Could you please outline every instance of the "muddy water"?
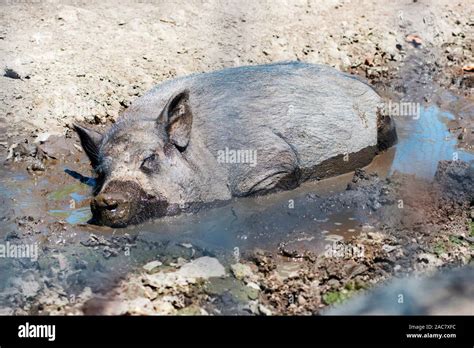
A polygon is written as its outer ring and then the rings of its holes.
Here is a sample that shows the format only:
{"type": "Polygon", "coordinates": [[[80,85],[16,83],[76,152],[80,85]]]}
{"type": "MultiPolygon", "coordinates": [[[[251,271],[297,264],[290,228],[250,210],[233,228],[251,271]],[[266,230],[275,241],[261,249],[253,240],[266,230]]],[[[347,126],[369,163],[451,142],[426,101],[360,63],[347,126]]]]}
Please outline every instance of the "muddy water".
{"type": "Polygon", "coordinates": [[[440,110],[437,106],[429,106],[420,108],[420,114],[418,119],[397,119],[397,130],[399,138],[399,143],[396,148],[396,152],[395,157],[391,166],[391,172],[396,170],[403,173],[412,174],[429,179],[433,178],[437,167],[437,163],[441,160],[457,160],[470,161],[474,160],[474,154],[468,152],[457,146],[458,143],[456,134],[450,133],[448,129],[448,123],[456,118],[452,113],[440,110]]]}
{"type": "MultiPolygon", "coordinates": [[[[64,169],[78,170],[86,167],[84,156],[80,154],[75,158],[65,157],[47,170],[45,174],[32,176],[23,169],[0,167],[0,238],[13,243],[39,243],[39,264],[28,260],[10,259],[0,263],[0,289],[7,288],[14,278],[30,269],[40,274],[49,272],[59,256],[64,256],[72,264],[80,264],[72,277],[67,278],[67,286],[79,289],[89,285],[96,292],[112,285],[123,274],[151,260],[177,257],[188,251],[173,247],[187,242],[202,253],[218,256],[221,260],[231,262],[239,255],[255,248],[274,250],[283,244],[295,250],[308,250],[318,253],[322,252],[328,243],[345,239],[367,227],[368,219],[367,211],[349,209],[343,206],[334,206],[329,210],[323,210],[309,198],[333,196],[345,190],[352,177],[350,173],[318,182],[306,183],[297,189],[264,197],[237,199],[225,206],[200,212],[196,214],[165,218],[134,227],[116,229],[87,225],[91,216],[89,206],[91,191],[90,187],[64,173],[64,169]],[[104,246],[82,245],[92,234],[108,238],[125,238],[125,245],[132,245],[130,254],[119,252],[113,255],[104,254],[104,246]]],[[[419,119],[396,118],[399,140],[398,145],[380,155],[366,168],[368,172],[375,172],[384,177],[396,171],[413,174],[429,179],[433,177],[438,161],[444,159],[474,160],[474,155],[457,147],[457,138],[448,131],[448,124],[455,116],[432,105],[422,108],[419,119]]]]}

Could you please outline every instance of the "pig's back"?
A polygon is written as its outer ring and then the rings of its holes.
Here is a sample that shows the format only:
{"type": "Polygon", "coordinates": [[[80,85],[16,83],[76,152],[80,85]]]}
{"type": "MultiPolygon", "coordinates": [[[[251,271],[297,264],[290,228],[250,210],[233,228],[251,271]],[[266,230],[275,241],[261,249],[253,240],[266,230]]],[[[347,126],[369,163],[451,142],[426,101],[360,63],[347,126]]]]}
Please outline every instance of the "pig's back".
{"type": "Polygon", "coordinates": [[[295,62],[264,65],[231,68],[209,73],[191,75],[162,83],[140,98],[126,111],[126,117],[136,117],[142,115],[157,117],[170,96],[184,89],[188,89],[190,93],[190,102],[193,113],[193,127],[191,139],[197,136],[201,138],[212,154],[225,148],[255,150],[262,154],[277,141],[285,141],[297,154],[299,163],[302,169],[311,168],[326,160],[341,154],[357,152],[367,147],[377,145],[377,109],[381,98],[367,85],[350,76],[328,67],[295,62]]]}

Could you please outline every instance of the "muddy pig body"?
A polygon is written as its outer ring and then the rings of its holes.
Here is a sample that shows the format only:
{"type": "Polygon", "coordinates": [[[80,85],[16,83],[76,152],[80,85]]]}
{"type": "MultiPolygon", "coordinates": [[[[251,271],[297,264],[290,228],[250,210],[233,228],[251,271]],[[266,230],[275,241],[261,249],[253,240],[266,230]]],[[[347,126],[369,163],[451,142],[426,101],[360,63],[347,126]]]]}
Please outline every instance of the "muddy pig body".
{"type": "Polygon", "coordinates": [[[325,66],[300,63],[280,63],[266,65],[231,68],[209,73],[191,75],[162,83],[134,102],[123,114],[117,123],[103,135],[79,126],[76,129],[100,181],[91,206],[96,220],[100,223],[113,226],[122,226],[140,222],[148,218],[175,214],[214,202],[226,201],[233,197],[268,193],[277,190],[294,188],[304,181],[340,174],[368,164],[378,150],[378,111],[381,101],[379,96],[367,85],[350,76],[325,66]]]}

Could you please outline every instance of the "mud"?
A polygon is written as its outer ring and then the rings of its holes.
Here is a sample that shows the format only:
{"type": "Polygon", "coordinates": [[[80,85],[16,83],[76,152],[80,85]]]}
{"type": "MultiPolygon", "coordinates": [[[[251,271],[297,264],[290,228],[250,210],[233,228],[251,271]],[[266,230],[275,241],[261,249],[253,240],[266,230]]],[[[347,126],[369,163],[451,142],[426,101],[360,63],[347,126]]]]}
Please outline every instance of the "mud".
{"type": "Polygon", "coordinates": [[[0,154],[6,161],[0,168],[0,238],[3,244],[38,245],[38,258],[3,258],[0,263],[0,308],[2,314],[249,314],[258,315],[319,314],[358,294],[396,278],[433,273],[440,269],[450,270],[473,262],[472,197],[473,123],[472,74],[461,68],[474,60],[469,39],[472,5],[468,2],[406,3],[296,2],[281,10],[273,2],[236,7],[224,4],[218,17],[209,9],[201,19],[195,3],[186,4],[180,13],[169,13],[170,7],[152,2],[124,2],[118,15],[115,4],[82,2],[66,5],[54,3],[8,5],[8,16],[2,16],[2,64],[17,73],[1,77],[0,154]],[[307,183],[295,190],[265,197],[243,198],[224,206],[182,216],[165,218],[128,229],[104,228],[88,224],[93,180],[90,166],[69,126],[74,120],[94,124],[99,128],[116,120],[118,113],[154,84],[171,77],[237,65],[263,63],[291,59],[332,65],[366,79],[388,101],[420,102],[420,117],[395,117],[399,144],[377,155],[374,161],[362,170],[333,178],[307,183]],[[191,261],[203,258],[217,270],[216,259],[226,273],[201,273],[200,280],[181,270],[192,270],[191,261]],[[415,33],[423,40],[420,46],[406,41],[407,35],[415,33]],[[335,23],[328,14],[337,12],[339,22],[335,23]],[[145,15],[138,20],[137,10],[145,15]]]}
{"type": "MultiPolygon", "coordinates": [[[[91,194],[91,187],[64,172],[64,168],[89,168],[73,142],[54,154],[62,161],[44,159],[46,171],[28,175],[27,167],[36,150],[5,167],[20,173],[10,178],[4,177],[2,199],[8,203],[14,196],[15,204],[5,204],[2,222],[5,240],[16,243],[38,242],[40,246],[38,262],[13,259],[4,265],[2,276],[4,313],[57,314],[65,313],[108,314],[313,314],[329,305],[341,302],[358,292],[392,277],[431,270],[444,265],[458,266],[468,263],[472,255],[467,224],[471,200],[472,166],[464,162],[441,162],[434,181],[394,170],[397,148],[380,154],[366,170],[304,185],[296,190],[263,197],[238,199],[226,206],[179,217],[161,219],[132,228],[115,230],[86,224],[90,214],[88,204],[91,194]],[[200,283],[173,284],[163,292],[146,284],[141,266],[155,260],[162,264],[152,272],[174,272],[193,259],[206,255],[217,258],[227,267],[227,276],[200,283]],[[251,274],[235,280],[230,266],[237,263],[249,266],[251,274]],[[144,295],[154,304],[143,302],[144,295]]],[[[399,146],[405,141],[402,136],[399,146]]]]}

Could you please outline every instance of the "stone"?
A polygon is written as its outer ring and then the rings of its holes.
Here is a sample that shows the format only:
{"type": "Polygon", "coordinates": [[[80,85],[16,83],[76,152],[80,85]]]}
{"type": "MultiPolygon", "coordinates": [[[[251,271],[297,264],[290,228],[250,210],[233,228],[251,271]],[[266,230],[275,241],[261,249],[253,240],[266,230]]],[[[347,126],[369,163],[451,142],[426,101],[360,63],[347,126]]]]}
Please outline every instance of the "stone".
{"type": "Polygon", "coordinates": [[[282,263],[277,265],[276,270],[276,272],[278,275],[282,280],[294,278],[298,277],[298,273],[301,267],[299,264],[291,262],[285,262],[287,263],[282,263]]]}
{"type": "Polygon", "coordinates": [[[177,272],[181,276],[185,278],[191,278],[198,279],[196,278],[207,279],[213,277],[221,277],[226,275],[225,269],[216,258],[205,256],[194,260],[182,266],[177,272]]]}
{"type": "Polygon", "coordinates": [[[151,261],[143,266],[143,269],[148,272],[151,273],[162,265],[162,262],[158,261],[151,261]]]}
{"type": "Polygon", "coordinates": [[[422,263],[426,263],[430,265],[439,266],[442,264],[441,260],[439,260],[436,256],[436,255],[428,253],[422,253],[417,256],[417,260],[422,263]]]}
{"type": "Polygon", "coordinates": [[[266,316],[270,316],[273,315],[273,312],[267,307],[262,304],[259,304],[258,308],[260,313],[266,316]]]}
{"type": "Polygon", "coordinates": [[[162,272],[146,275],[145,283],[153,287],[157,288],[159,292],[167,288],[177,287],[195,283],[199,279],[206,280],[215,277],[221,277],[226,276],[225,269],[216,258],[206,256],[194,260],[184,265],[176,271],[172,272],[162,272]]]}
{"type": "Polygon", "coordinates": [[[251,267],[245,264],[240,263],[236,263],[236,264],[231,265],[231,270],[236,279],[241,280],[252,277],[253,273],[251,267]]]}
{"type": "Polygon", "coordinates": [[[168,301],[164,300],[160,298],[161,299],[157,299],[152,302],[154,309],[157,315],[169,315],[176,314],[177,312],[176,308],[168,301]]]}
{"type": "Polygon", "coordinates": [[[389,253],[398,248],[398,246],[393,246],[386,244],[385,243],[382,247],[382,248],[385,252],[389,253]]]}
{"type": "Polygon", "coordinates": [[[252,286],[247,285],[245,288],[246,295],[247,295],[250,300],[255,300],[258,298],[260,290],[258,287],[256,288],[252,286]]]}
{"type": "Polygon", "coordinates": [[[154,308],[154,304],[149,299],[145,298],[138,298],[127,302],[127,313],[133,314],[136,315],[152,315],[156,314],[154,308]]]}
{"type": "Polygon", "coordinates": [[[37,143],[42,143],[46,142],[51,135],[49,132],[43,132],[38,134],[34,142],[37,143]]]}

